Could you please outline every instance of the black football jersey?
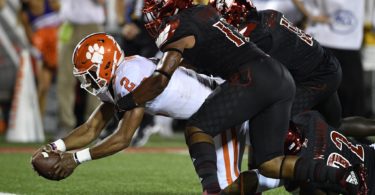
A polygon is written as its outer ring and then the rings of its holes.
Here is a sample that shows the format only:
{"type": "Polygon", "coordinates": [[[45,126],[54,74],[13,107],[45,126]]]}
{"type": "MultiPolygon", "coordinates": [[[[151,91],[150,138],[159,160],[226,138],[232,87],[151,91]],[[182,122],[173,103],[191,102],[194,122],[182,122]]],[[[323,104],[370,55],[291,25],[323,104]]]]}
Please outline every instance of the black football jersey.
{"type": "Polygon", "coordinates": [[[213,7],[204,5],[198,5],[180,11],[178,14],[164,19],[157,38],[156,41],[156,45],[163,51],[165,46],[180,39],[191,35],[195,37],[195,45],[193,48],[184,50],[183,54],[183,58],[190,64],[197,67],[198,71],[203,71],[207,73],[225,78],[231,73],[235,71],[239,66],[250,63],[255,63],[255,60],[269,56],[259,49],[255,44],[250,42],[233,27],[227,23],[222,17],[213,7]]]}
{"type": "Polygon", "coordinates": [[[375,146],[370,146],[357,143],[357,142],[346,137],[339,131],[331,127],[323,120],[321,115],[317,112],[306,112],[293,117],[293,122],[305,133],[306,139],[300,154],[300,156],[323,160],[328,165],[334,167],[345,167],[363,162],[366,168],[367,178],[367,185],[369,189],[369,194],[374,195],[375,193],[375,155],[375,146]]]}
{"type": "Polygon", "coordinates": [[[272,10],[265,10],[249,16],[248,21],[244,26],[240,27],[240,31],[245,37],[249,37],[251,41],[255,43],[260,48],[269,55],[283,64],[291,73],[296,81],[300,81],[311,75],[310,73],[315,70],[324,59],[324,50],[316,40],[311,36],[295,26],[284,17],[282,13],[272,10]]]}

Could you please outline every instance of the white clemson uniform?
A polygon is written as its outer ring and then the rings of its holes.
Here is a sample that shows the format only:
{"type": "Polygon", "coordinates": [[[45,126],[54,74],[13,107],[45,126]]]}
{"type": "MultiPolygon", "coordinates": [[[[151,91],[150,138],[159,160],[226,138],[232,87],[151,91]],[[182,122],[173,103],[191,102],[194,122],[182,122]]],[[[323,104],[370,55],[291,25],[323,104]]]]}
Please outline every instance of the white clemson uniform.
{"type": "MultiPolygon", "coordinates": [[[[198,110],[208,96],[218,84],[224,82],[224,80],[203,75],[179,66],[172,76],[168,85],[160,95],[151,101],[147,102],[145,108],[145,112],[155,115],[162,115],[178,119],[187,119],[198,110]]],[[[235,180],[239,176],[244,146],[245,133],[239,128],[234,128],[224,132],[214,138],[216,150],[217,158],[218,177],[221,188],[224,188],[235,180]]],[[[119,98],[124,96],[137,87],[144,79],[148,77],[154,72],[156,65],[150,60],[140,56],[136,55],[128,57],[120,64],[115,73],[115,79],[113,85],[115,97],[114,99],[115,103],[119,98]]],[[[101,98],[102,102],[107,100],[101,98]]]]}

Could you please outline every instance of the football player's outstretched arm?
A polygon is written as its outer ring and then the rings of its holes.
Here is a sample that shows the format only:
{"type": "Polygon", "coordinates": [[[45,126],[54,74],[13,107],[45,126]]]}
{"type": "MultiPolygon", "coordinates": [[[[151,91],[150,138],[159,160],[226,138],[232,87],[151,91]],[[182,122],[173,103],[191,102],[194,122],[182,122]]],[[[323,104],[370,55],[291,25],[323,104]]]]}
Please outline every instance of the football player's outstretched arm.
{"type": "Polygon", "coordinates": [[[133,136],[136,130],[139,126],[142,120],[144,113],[144,107],[139,107],[131,110],[125,113],[122,120],[120,122],[116,131],[104,140],[98,144],[91,148],[87,148],[73,153],[67,152],[61,154],[61,159],[54,167],[55,171],[54,174],[55,178],[63,179],[71,175],[77,166],[82,163],[90,160],[102,158],[116,153],[128,147],[133,136]]]}
{"type": "Polygon", "coordinates": [[[137,107],[125,113],[122,119],[119,123],[118,127],[114,133],[109,136],[104,140],[90,149],[90,152],[92,159],[97,159],[114,154],[128,147],[136,130],[139,126],[143,118],[144,112],[144,107],[137,107]]]}
{"type": "Polygon", "coordinates": [[[88,145],[98,137],[106,124],[107,124],[114,115],[114,105],[107,103],[103,103],[98,106],[85,123],[74,129],[64,138],[57,140],[56,141],[43,146],[36,151],[33,156],[43,151],[47,151],[56,150],[64,152],[70,150],[81,148],[88,145]]]}
{"type": "Polygon", "coordinates": [[[163,48],[164,53],[162,58],[159,63],[154,73],[149,77],[144,80],[134,91],[123,97],[118,101],[118,105],[119,109],[124,110],[130,110],[138,105],[142,105],[158,96],[164,90],[168,83],[174,71],[176,70],[180,63],[184,49],[193,47],[195,43],[195,39],[194,36],[188,36],[167,45],[163,48]]]}
{"type": "Polygon", "coordinates": [[[102,103],[97,107],[86,122],[76,128],[72,131],[64,138],[62,138],[65,144],[67,151],[81,148],[86,146],[96,139],[104,128],[107,123],[111,120],[114,115],[114,105],[109,103],[102,103]]]}

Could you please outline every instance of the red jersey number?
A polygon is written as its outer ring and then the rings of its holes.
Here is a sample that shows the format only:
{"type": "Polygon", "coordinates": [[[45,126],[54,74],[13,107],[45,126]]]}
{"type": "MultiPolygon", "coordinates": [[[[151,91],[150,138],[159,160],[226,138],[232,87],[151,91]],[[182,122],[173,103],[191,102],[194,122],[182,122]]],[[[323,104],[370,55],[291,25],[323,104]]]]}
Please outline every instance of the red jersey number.
{"type": "Polygon", "coordinates": [[[350,142],[348,140],[345,136],[336,131],[332,131],[330,135],[330,137],[332,141],[339,150],[341,151],[344,144],[348,149],[349,149],[359,158],[363,161],[364,161],[364,150],[362,146],[358,144],[356,145],[354,145],[350,142]]]}
{"type": "Polygon", "coordinates": [[[280,25],[283,26],[289,30],[294,33],[303,41],[310,46],[313,46],[313,39],[311,35],[307,34],[302,30],[296,27],[289,21],[283,16],[280,21],[280,25]]]}
{"type": "Polygon", "coordinates": [[[345,168],[351,166],[350,162],[344,157],[340,154],[336,153],[331,153],[327,159],[327,165],[332,167],[339,168],[345,168]]]}
{"type": "Polygon", "coordinates": [[[240,37],[234,33],[233,32],[230,28],[228,28],[226,23],[220,20],[221,21],[216,22],[213,26],[214,27],[220,30],[220,31],[226,35],[226,37],[238,47],[239,47],[245,44],[245,41],[240,37]]]}

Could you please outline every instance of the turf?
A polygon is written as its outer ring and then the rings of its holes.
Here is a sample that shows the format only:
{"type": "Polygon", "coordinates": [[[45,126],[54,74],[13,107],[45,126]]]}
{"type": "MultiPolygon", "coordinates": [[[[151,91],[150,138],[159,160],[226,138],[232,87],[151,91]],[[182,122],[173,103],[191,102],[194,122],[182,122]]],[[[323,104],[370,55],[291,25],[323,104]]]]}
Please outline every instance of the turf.
{"type": "MultiPolygon", "coordinates": [[[[30,163],[30,153],[14,153],[0,154],[0,192],[20,194],[105,194],[153,195],[162,194],[166,195],[201,194],[200,185],[192,164],[187,153],[126,153],[126,151],[103,159],[89,162],[79,166],[73,174],[68,178],[58,182],[54,181],[50,181],[38,176],[32,169],[30,163]]],[[[180,137],[168,141],[172,144],[163,147],[185,147],[180,137]]],[[[160,142],[164,139],[155,136],[146,147],[151,147],[160,146],[160,142]]],[[[277,189],[263,194],[267,195],[286,194],[283,189],[277,189]]],[[[9,147],[9,144],[0,143],[0,147],[9,147]]],[[[17,147],[17,144],[12,144],[12,147],[17,147]]],[[[36,146],[34,145],[27,145],[30,147],[36,146]]]]}

